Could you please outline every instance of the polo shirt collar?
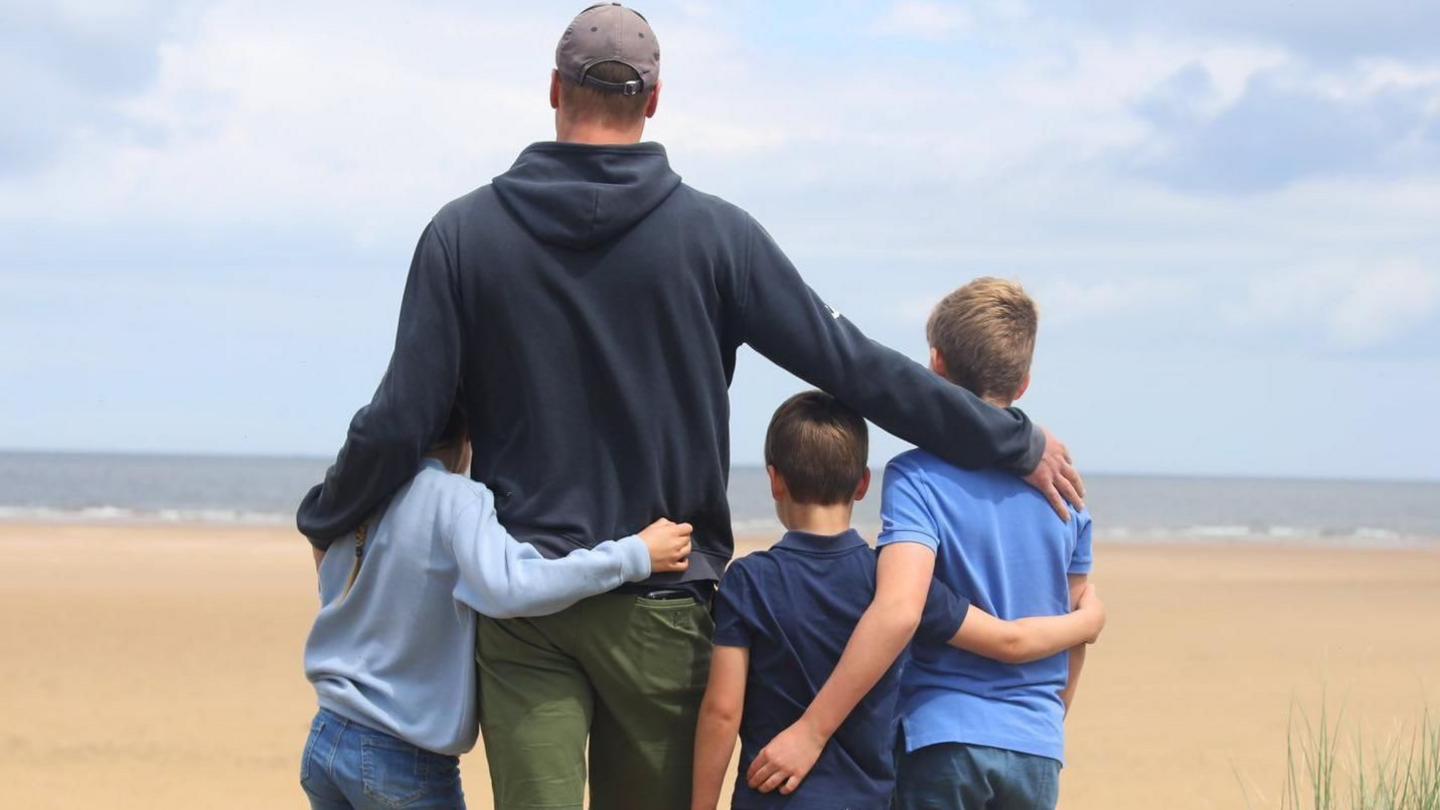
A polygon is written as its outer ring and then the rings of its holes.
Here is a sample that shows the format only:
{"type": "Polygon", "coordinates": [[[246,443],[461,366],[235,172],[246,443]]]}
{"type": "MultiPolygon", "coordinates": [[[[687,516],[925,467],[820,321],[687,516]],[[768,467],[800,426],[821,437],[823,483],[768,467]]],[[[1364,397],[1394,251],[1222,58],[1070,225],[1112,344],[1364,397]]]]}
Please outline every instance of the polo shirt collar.
{"type": "Polygon", "coordinates": [[[845,552],[860,546],[867,546],[866,542],[856,530],[850,529],[838,535],[821,535],[800,531],[788,531],[776,545],[776,547],[804,553],[821,554],[831,554],[845,552]]]}

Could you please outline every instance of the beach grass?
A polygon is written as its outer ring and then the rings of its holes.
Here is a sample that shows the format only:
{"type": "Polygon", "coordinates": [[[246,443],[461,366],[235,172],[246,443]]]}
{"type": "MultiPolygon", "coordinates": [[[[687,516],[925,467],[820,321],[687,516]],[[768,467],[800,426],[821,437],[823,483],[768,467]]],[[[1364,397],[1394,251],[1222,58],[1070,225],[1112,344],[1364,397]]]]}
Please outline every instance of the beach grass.
{"type": "Polygon", "coordinates": [[[1414,726],[1381,740],[1367,739],[1359,730],[1347,730],[1343,710],[1333,714],[1323,701],[1316,717],[1302,710],[1292,711],[1286,743],[1287,770],[1281,798],[1281,810],[1440,810],[1440,722],[1427,710],[1423,710],[1414,726]]]}

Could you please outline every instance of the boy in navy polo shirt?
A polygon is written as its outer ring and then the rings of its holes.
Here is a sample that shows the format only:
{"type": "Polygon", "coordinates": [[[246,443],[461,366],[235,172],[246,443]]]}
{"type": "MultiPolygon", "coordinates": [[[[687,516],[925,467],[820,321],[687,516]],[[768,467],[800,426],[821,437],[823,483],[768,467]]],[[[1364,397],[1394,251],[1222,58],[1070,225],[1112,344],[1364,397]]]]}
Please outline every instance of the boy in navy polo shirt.
{"type": "MultiPolygon", "coordinates": [[[[843,810],[884,810],[893,792],[898,669],[893,666],[833,733],[805,783],[747,785],[745,774],[760,748],[799,717],[833,668],[876,589],[876,554],[850,525],[853,502],[863,497],[869,485],[867,429],[864,420],[828,395],[815,391],[794,396],[777,409],[766,436],[765,455],[779,518],[788,531],[774,548],[735,561],[725,574],[716,597],[714,653],[697,733],[692,810],[715,810],[738,732],[742,742],[740,769],[732,805],[735,809],[769,808],[843,810]]],[[[1103,625],[1103,606],[1090,594],[1068,615],[1005,622],[970,607],[966,601],[938,583],[930,586],[916,636],[928,644],[949,644],[1009,662],[1038,660],[1094,638],[1103,625]]]]}

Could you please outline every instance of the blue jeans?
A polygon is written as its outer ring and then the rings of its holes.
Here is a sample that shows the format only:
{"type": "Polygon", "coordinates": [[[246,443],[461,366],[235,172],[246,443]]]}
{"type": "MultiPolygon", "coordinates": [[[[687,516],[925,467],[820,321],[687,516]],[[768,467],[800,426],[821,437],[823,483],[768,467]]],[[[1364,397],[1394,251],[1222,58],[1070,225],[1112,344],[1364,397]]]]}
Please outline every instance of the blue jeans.
{"type": "Polygon", "coordinates": [[[397,808],[461,810],[465,807],[460,781],[457,757],[433,753],[325,710],[321,709],[314,718],[302,759],[300,780],[314,810],[393,810],[397,808]]]}
{"type": "Polygon", "coordinates": [[[898,755],[897,783],[892,810],[1054,810],[1058,801],[1060,763],[1053,759],[989,747],[947,743],[928,746],[906,753],[902,749],[898,755]]]}

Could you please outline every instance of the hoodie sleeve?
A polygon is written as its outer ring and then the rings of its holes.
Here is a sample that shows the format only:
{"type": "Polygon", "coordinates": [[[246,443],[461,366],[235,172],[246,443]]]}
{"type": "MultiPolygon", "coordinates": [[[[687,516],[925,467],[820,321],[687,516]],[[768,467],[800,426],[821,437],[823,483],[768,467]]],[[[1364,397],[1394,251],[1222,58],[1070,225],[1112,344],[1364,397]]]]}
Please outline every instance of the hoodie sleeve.
{"type": "Polygon", "coordinates": [[[625,582],[641,581],[650,575],[649,549],[637,535],[601,543],[591,549],[578,549],[559,559],[544,559],[534,547],[511,536],[498,521],[492,498],[486,493],[459,512],[452,529],[451,544],[460,571],[453,597],[481,614],[497,619],[554,614],[582,599],[613,590],[625,582]]]}
{"type": "Polygon", "coordinates": [[[297,527],[317,547],[326,548],[333,539],[350,531],[413,474],[424,452],[438,437],[453,406],[460,379],[461,333],[454,270],[442,238],[433,222],[422,233],[413,258],[402,301],[394,350],[388,367],[370,403],[358,411],[352,419],[345,442],[322,483],[309,490],[297,513],[297,527]]]}
{"type": "Polygon", "coordinates": [[[958,385],[951,384],[919,364],[871,340],[807,286],[791,262],[759,224],[749,220],[747,261],[740,271],[736,300],[742,340],[783,368],[842,401],[881,428],[958,466],[974,469],[996,467],[1026,475],[1037,466],[1045,448],[1043,435],[1018,408],[995,408],[958,385]]]}

